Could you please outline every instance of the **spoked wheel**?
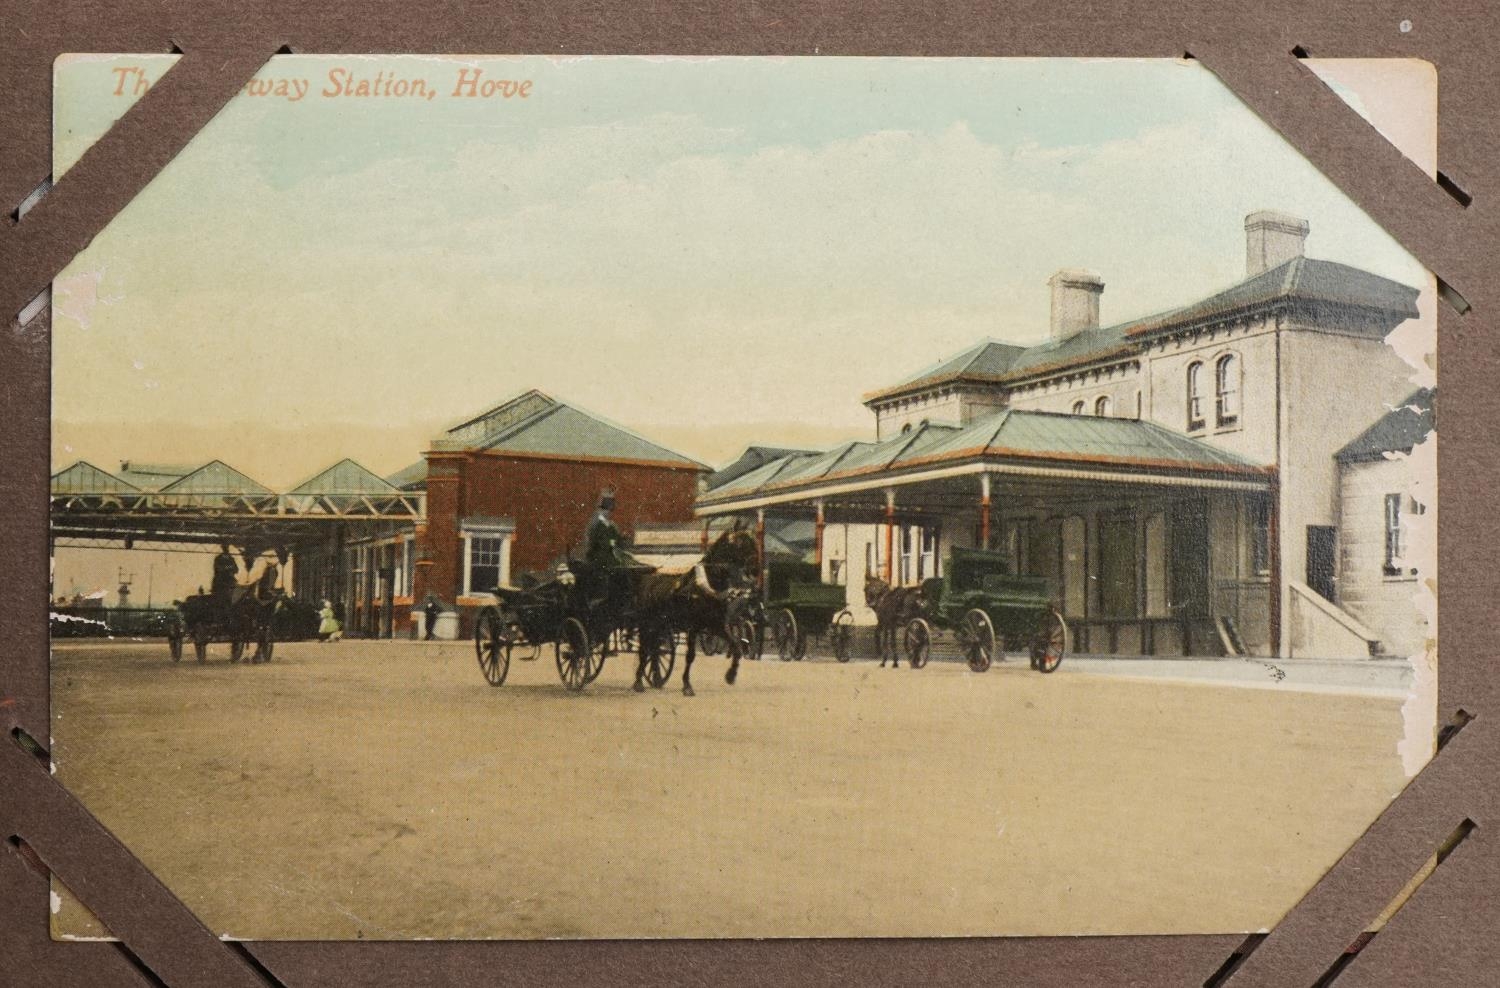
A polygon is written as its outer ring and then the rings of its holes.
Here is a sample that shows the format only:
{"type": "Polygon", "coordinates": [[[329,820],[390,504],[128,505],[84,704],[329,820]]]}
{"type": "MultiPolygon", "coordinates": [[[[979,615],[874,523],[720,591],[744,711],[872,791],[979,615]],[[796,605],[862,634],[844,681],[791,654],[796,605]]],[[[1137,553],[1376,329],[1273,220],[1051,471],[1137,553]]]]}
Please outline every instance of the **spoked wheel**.
{"type": "Polygon", "coordinates": [[[697,638],[697,646],[699,651],[708,656],[714,656],[724,653],[728,647],[724,636],[712,631],[699,631],[697,638]]]}
{"type": "Polygon", "coordinates": [[[184,647],[184,635],[181,628],[174,628],[169,632],[168,639],[169,652],[171,659],[175,662],[180,661],[183,655],[184,647]]]}
{"type": "Polygon", "coordinates": [[[841,663],[847,663],[850,659],[852,654],[853,634],[853,614],[847,609],[840,612],[835,618],[829,632],[830,642],[836,660],[841,663]]]}
{"type": "Polygon", "coordinates": [[[970,669],[975,672],[983,672],[989,669],[993,661],[996,649],[996,635],[992,624],[987,614],[978,608],[967,612],[962,619],[961,628],[964,650],[970,669]]]}
{"type": "Polygon", "coordinates": [[[558,672],[565,687],[573,691],[581,690],[592,680],[589,671],[594,662],[594,650],[587,631],[579,619],[570,617],[563,621],[554,645],[558,672]]]}
{"type": "Polygon", "coordinates": [[[263,663],[271,661],[274,653],[275,641],[274,622],[269,617],[258,630],[256,651],[253,657],[253,661],[263,663]]]}
{"type": "Polygon", "coordinates": [[[514,643],[499,611],[485,610],[480,614],[475,627],[475,648],[477,661],[486,681],[493,687],[501,686],[507,677],[514,643]]]}
{"type": "Polygon", "coordinates": [[[675,665],[676,645],[676,633],[657,635],[652,645],[646,652],[644,674],[646,682],[653,688],[660,689],[669,681],[675,665]]]}
{"type": "Polygon", "coordinates": [[[1042,617],[1036,638],[1033,642],[1031,656],[1033,668],[1043,673],[1050,673],[1056,670],[1063,660],[1067,639],[1067,626],[1061,614],[1055,609],[1050,608],[1042,617]]]}
{"type": "Polygon", "coordinates": [[[920,669],[926,665],[930,654],[932,635],[931,627],[925,619],[915,618],[907,624],[904,635],[904,648],[911,668],[920,669]]]}
{"type": "Polygon", "coordinates": [[[793,656],[794,660],[801,661],[806,657],[808,648],[808,636],[806,630],[799,630],[796,640],[796,647],[793,656]]]}
{"type": "Polygon", "coordinates": [[[773,620],[773,635],[779,657],[783,661],[791,661],[796,655],[799,630],[795,616],[790,610],[784,609],[777,612],[773,620]]]}

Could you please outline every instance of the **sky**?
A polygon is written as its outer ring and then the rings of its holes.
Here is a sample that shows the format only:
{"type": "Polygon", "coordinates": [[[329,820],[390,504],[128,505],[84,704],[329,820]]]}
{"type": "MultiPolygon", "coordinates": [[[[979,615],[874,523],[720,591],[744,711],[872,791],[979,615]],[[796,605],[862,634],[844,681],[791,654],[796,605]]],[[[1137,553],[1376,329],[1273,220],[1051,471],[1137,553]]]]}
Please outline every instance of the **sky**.
{"type": "MultiPolygon", "coordinates": [[[[297,55],[274,58],[257,79],[309,84],[302,100],[246,95],[234,99],[57,280],[54,289],[54,456],[58,470],[81,456],[111,470],[122,459],[199,462],[218,456],[272,485],[289,485],[348,454],[385,473],[419,458],[423,435],[533,386],[611,418],[707,463],[724,463],[748,442],[809,445],[874,434],[860,396],[988,337],[1029,344],[1046,335],[1049,274],[1069,266],[1101,273],[1106,324],[1193,301],[1244,277],[1244,215],[1273,208],[1309,219],[1307,252],[1425,288],[1429,278],[1416,261],[1196,63],[1165,60],[766,58],[437,58],[297,55]],[[323,97],[331,71],[426,80],[434,99],[323,97]],[[451,96],[462,70],[532,83],[525,99],[451,96]]],[[[175,56],[65,56],[56,67],[55,174],[60,175],[133,102],[131,66],[157,79],[175,56]]]]}

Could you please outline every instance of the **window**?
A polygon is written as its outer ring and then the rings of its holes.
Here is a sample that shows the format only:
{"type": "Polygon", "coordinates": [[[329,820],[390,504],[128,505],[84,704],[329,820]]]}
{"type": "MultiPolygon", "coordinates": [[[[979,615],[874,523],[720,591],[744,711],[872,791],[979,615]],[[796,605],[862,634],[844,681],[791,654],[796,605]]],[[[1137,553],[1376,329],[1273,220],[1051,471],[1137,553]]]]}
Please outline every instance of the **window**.
{"type": "Polygon", "coordinates": [[[1221,428],[1237,425],[1240,409],[1239,398],[1239,363],[1235,354],[1226,354],[1218,359],[1215,365],[1216,425],[1221,428]]]}
{"type": "Polygon", "coordinates": [[[482,593],[491,591],[500,584],[504,538],[500,537],[474,537],[469,540],[470,555],[469,562],[469,581],[468,585],[470,592],[482,593]]]}
{"type": "Polygon", "coordinates": [[[1203,428],[1205,424],[1202,403],[1202,376],[1203,364],[1199,362],[1194,362],[1188,365],[1186,378],[1188,430],[1191,431],[1203,428]]]}
{"type": "Polygon", "coordinates": [[[1072,406],[1071,412],[1075,415],[1081,415],[1085,414],[1085,402],[1082,400],[1077,400],[1072,406]]]}
{"type": "Polygon", "coordinates": [[[1095,401],[1094,408],[1094,415],[1097,417],[1109,417],[1112,413],[1112,400],[1107,396],[1101,396],[1095,401]]]}
{"type": "Polygon", "coordinates": [[[1018,574],[1032,573],[1032,549],[1034,533],[1034,521],[1030,518],[1018,518],[1010,521],[1006,528],[1006,548],[1010,558],[1012,572],[1018,574]]]}
{"type": "Polygon", "coordinates": [[[900,558],[900,569],[899,584],[904,585],[911,585],[915,560],[912,543],[912,529],[908,526],[902,526],[900,530],[899,544],[900,558]]]}
{"type": "Polygon", "coordinates": [[[937,559],[938,531],[936,527],[923,527],[920,531],[920,554],[918,560],[917,579],[921,581],[937,575],[937,559]]]}
{"type": "Polygon", "coordinates": [[[1386,576],[1397,576],[1402,574],[1401,559],[1403,549],[1401,528],[1402,494],[1393,493],[1385,495],[1384,504],[1385,549],[1384,572],[1386,576]]]}
{"type": "Polygon", "coordinates": [[[1251,568],[1256,575],[1268,575],[1270,570],[1270,509],[1271,505],[1269,497],[1259,497],[1250,502],[1250,534],[1251,568]]]}

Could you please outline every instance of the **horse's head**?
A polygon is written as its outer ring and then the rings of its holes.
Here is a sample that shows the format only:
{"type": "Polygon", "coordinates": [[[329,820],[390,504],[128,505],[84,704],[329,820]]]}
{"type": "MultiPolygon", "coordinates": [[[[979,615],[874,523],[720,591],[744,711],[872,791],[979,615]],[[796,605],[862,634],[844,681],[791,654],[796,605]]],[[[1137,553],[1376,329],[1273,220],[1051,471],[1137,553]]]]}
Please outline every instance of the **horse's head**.
{"type": "Polygon", "coordinates": [[[722,533],[710,546],[702,559],[705,566],[715,577],[724,574],[730,587],[739,586],[753,582],[760,563],[757,541],[753,533],[738,528],[722,533]]]}
{"type": "Polygon", "coordinates": [[[879,604],[892,589],[884,580],[877,577],[869,576],[864,583],[864,594],[866,605],[871,608],[877,608],[879,604]]]}

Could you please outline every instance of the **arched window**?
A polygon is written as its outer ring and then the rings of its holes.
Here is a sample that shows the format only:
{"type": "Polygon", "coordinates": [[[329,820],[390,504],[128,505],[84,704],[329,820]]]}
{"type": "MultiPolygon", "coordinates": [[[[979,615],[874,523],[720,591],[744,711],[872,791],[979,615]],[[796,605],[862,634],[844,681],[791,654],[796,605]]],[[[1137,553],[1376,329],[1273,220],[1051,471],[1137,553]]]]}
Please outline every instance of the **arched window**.
{"type": "Polygon", "coordinates": [[[1196,360],[1188,366],[1186,374],[1186,386],[1188,430],[1191,431],[1203,428],[1206,424],[1203,409],[1203,363],[1196,360]]]}
{"type": "Polygon", "coordinates": [[[1109,417],[1112,413],[1112,402],[1109,396],[1100,396],[1096,401],[1094,405],[1094,415],[1098,417],[1109,417]]]}
{"type": "Polygon", "coordinates": [[[1233,354],[1226,354],[1218,359],[1215,365],[1216,421],[1218,427],[1228,427],[1238,424],[1240,409],[1240,371],[1238,357],[1233,354]]]}
{"type": "Polygon", "coordinates": [[[1073,405],[1071,410],[1073,415],[1081,415],[1085,414],[1085,402],[1082,400],[1077,400],[1073,405]]]}

